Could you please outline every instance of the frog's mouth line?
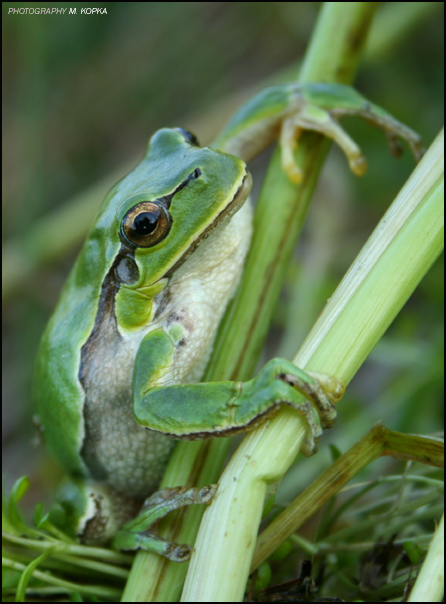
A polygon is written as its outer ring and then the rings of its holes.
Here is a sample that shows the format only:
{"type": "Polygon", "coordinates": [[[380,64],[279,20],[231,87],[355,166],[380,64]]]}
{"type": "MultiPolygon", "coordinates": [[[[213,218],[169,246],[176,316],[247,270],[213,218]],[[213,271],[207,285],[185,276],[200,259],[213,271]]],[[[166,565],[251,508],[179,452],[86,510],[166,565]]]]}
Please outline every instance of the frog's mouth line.
{"type": "Polygon", "coordinates": [[[223,220],[236,212],[245,202],[248,198],[252,185],[252,178],[246,167],[243,181],[232,199],[208,227],[201,233],[199,235],[196,240],[192,242],[188,249],[175,263],[166,273],[163,277],[169,279],[172,275],[185,261],[195,250],[200,244],[204,240],[209,236],[214,229],[218,227],[223,220]]]}

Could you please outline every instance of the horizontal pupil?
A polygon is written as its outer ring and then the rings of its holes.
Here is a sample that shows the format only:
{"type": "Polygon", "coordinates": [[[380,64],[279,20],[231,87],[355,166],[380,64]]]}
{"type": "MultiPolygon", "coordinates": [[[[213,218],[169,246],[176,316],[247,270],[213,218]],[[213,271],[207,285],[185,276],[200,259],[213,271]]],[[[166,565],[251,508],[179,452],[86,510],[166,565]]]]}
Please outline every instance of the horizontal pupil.
{"type": "Polygon", "coordinates": [[[157,225],[159,215],[159,211],[155,213],[149,212],[141,212],[134,220],[134,229],[138,234],[143,235],[149,234],[153,232],[157,225]]]}

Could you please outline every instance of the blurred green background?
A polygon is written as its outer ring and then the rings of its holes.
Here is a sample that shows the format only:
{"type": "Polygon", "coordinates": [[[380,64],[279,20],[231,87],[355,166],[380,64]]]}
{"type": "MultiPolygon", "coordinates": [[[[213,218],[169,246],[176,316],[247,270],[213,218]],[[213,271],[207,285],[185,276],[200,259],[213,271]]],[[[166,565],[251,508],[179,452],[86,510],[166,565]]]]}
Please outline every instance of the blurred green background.
{"type": "MultiPolygon", "coordinates": [[[[201,142],[207,145],[241,101],[270,83],[295,78],[321,4],[317,2],[183,2],[32,3],[32,8],[68,8],[64,15],[9,14],[10,8],[21,9],[27,4],[3,2],[3,230],[4,252],[3,356],[3,444],[7,486],[22,473],[32,476],[32,500],[42,500],[44,489],[58,480],[59,471],[41,448],[32,447],[31,372],[39,338],[79,248],[90,218],[109,187],[141,158],[150,135],[162,126],[182,126],[195,132],[201,142]],[[80,14],[85,7],[106,8],[107,15],[80,14]],[[67,12],[76,7],[76,16],[67,12]]],[[[412,170],[413,160],[407,151],[398,162],[389,155],[383,135],[355,119],[346,125],[366,154],[370,168],[363,179],[354,178],[338,150],[332,150],[289,275],[264,354],[264,360],[277,354],[292,357],[333,289],[412,170]]],[[[443,313],[442,263],[438,260],[352,384],[341,411],[340,420],[328,439],[344,450],[381,418],[390,428],[422,433],[434,432],[442,427],[443,313]]],[[[356,83],[360,91],[422,134],[427,147],[443,124],[443,2],[383,3],[369,40],[370,44],[356,83]]],[[[260,182],[267,156],[253,162],[254,181],[260,182]]],[[[315,463],[326,464],[328,453],[322,451],[315,463]]]]}

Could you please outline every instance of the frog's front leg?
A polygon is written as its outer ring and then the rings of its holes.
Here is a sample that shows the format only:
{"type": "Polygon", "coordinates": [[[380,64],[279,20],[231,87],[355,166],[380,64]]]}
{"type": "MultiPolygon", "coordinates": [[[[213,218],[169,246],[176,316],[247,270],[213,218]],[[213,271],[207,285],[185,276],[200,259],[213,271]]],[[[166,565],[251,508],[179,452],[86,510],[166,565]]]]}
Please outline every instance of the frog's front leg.
{"type": "Polygon", "coordinates": [[[266,89],[257,95],[237,112],[215,142],[215,146],[223,150],[234,154],[248,162],[278,137],[281,150],[282,167],[292,182],[299,183],[302,178],[302,172],[295,160],[294,154],[301,134],[306,130],[315,131],[331,139],[340,146],[348,159],[351,170],[358,175],[365,174],[366,162],[359,147],[344,130],[338,122],[339,118],[348,115],[360,116],[384,131],[389,141],[391,152],[398,156],[401,150],[399,139],[406,140],[418,162],[423,153],[422,141],[418,134],[397,120],[385,110],[369,101],[350,86],[339,84],[309,83],[307,84],[288,84],[276,86],[266,89]]]}
{"type": "MultiPolygon", "coordinates": [[[[191,440],[230,435],[234,433],[250,430],[276,413],[282,405],[289,405],[305,418],[308,428],[301,452],[308,456],[314,453],[323,428],[331,427],[337,418],[333,403],[341,398],[344,391],[344,382],[327,375],[305,373],[284,359],[274,359],[267,363],[256,378],[246,382],[224,381],[220,382],[168,385],[157,385],[155,376],[169,380],[170,369],[174,366],[175,344],[163,329],[157,329],[147,335],[141,344],[135,361],[133,385],[135,417],[140,425],[173,437],[191,440]]],[[[169,543],[160,538],[153,530],[153,524],[172,510],[193,503],[208,503],[216,491],[212,485],[203,489],[165,489],[150,497],[137,517],[124,525],[114,538],[112,544],[117,549],[144,549],[161,554],[175,561],[184,561],[190,557],[191,550],[189,546],[169,543]]]]}
{"type": "Polygon", "coordinates": [[[340,399],[345,388],[341,380],[320,374],[318,379],[296,367],[285,359],[274,359],[267,363],[256,378],[246,382],[231,381],[161,386],[147,377],[166,373],[174,355],[174,345],[163,329],[159,329],[150,333],[141,344],[135,363],[133,388],[135,417],[142,426],[176,438],[195,439],[224,436],[252,429],[277,412],[281,405],[289,405],[306,418],[308,425],[308,433],[303,449],[304,454],[309,455],[315,452],[317,439],[325,427],[330,427],[335,421],[336,413],[332,402],[340,399]]]}

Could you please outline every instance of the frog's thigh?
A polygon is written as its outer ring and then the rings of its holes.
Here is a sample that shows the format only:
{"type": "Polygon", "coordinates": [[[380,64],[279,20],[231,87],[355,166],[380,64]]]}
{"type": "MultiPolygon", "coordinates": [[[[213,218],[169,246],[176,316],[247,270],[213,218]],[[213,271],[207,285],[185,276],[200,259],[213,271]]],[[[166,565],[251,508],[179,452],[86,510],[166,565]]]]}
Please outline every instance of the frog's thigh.
{"type": "Polygon", "coordinates": [[[124,496],[107,485],[81,479],[68,478],[62,483],[57,494],[57,498],[50,511],[50,520],[57,526],[68,533],[73,533],[85,543],[90,544],[101,544],[107,542],[116,532],[123,523],[134,517],[141,507],[141,502],[124,496]]]}

